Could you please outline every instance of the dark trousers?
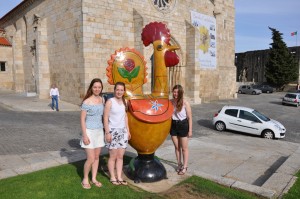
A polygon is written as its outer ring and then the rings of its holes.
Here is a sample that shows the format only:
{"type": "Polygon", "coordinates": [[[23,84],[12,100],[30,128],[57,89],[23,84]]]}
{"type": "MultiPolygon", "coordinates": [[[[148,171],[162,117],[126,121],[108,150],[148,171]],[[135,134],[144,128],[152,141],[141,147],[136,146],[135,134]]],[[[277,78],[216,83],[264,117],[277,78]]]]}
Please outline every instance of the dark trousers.
{"type": "Polygon", "coordinates": [[[53,95],[52,97],[52,101],[51,108],[54,109],[54,104],[55,102],[56,110],[58,110],[58,96],[57,95],[53,95]]]}

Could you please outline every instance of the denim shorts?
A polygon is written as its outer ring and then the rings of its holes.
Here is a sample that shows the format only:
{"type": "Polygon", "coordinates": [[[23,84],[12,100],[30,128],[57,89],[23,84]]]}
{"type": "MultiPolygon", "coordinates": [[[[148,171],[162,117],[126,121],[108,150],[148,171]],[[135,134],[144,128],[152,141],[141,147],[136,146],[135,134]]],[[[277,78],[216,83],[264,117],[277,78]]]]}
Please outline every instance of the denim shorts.
{"type": "Polygon", "coordinates": [[[183,119],[185,120],[172,120],[171,130],[170,131],[170,135],[173,136],[186,137],[188,136],[189,128],[189,124],[187,119],[183,119]]]}

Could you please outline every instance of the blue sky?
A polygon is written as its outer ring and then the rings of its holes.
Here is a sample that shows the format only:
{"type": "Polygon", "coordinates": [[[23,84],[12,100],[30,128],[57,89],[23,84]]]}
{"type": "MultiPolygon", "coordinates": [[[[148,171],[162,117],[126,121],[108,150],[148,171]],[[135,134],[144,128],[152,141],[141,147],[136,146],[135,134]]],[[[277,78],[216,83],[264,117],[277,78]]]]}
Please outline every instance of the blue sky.
{"type": "Polygon", "coordinates": [[[0,19],[3,16],[15,7],[21,2],[23,1],[21,0],[0,0],[0,19]]]}
{"type": "Polygon", "coordinates": [[[268,26],[276,29],[283,34],[283,40],[287,45],[289,47],[296,46],[296,37],[297,39],[297,47],[300,43],[300,0],[234,0],[235,4],[236,17],[235,30],[235,48],[236,52],[243,52],[251,50],[255,50],[268,49],[272,40],[272,33],[268,26]],[[298,36],[291,36],[291,33],[297,31],[298,31],[298,36]]]}
{"type": "MultiPolygon", "coordinates": [[[[270,46],[272,34],[268,27],[269,26],[276,29],[283,34],[283,39],[288,47],[295,46],[300,46],[300,0],[234,0],[235,4],[236,17],[235,30],[235,48],[236,52],[242,52],[254,50],[268,49],[270,46]],[[292,37],[290,32],[294,32],[298,30],[298,35],[292,37]]],[[[21,2],[23,0],[0,0],[0,18],[21,2]]]]}

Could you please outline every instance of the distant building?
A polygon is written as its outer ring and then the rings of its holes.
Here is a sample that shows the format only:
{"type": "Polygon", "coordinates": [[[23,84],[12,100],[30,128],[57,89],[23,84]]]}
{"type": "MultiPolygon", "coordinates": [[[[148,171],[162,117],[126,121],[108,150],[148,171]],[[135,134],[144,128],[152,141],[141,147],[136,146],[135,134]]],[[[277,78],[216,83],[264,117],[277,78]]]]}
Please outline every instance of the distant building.
{"type": "Polygon", "coordinates": [[[11,44],[6,37],[4,29],[0,29],[0,89],[1,87],[8,88],[12,88],[13,84],[13,77],[12,75],[8,75],[7,72],[9,69],[8,63],[12,63],[13,58],[12,55],[12,46],[11,44]]]}
{"type": "MultiPolygon", "coordinates": [[[[235,63],[237,70],[236,78],[237,82],[246,82],[261,83],[266,82],[265,73],[265,64],[267,63],[269,55],[269,49],[264,50],[250,51],[249,51],[241,53],[236,53],[235,56],[235,63]]],[[[296,61],[297,61],[299,68],[299,72],[300,70],[300,46],[295,46],[297,47],[290,47],[288,48],[290,52],[294,55],[296,61]]],[[[300,83],[300,74],[298,74],[298,83],[300,83]]]]}

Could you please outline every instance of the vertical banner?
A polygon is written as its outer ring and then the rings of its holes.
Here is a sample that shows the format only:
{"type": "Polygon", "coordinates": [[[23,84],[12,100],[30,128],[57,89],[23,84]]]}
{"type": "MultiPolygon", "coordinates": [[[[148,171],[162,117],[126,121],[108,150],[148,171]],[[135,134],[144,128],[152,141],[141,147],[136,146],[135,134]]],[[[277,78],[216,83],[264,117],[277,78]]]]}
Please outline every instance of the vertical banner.
{"type": "Polygon", "coordinates": [[[200,67],[203,68],[208,68],[215,69],[216,67],[216,55],[217,51],[216,34],[216,19],[213,17],[206,15],[193,11],[191,11],[191,19],[192,25],[196,28],[197,28],[200,33],[200,43],[197,47],[198,60],[200,63],[200,67]]]}

